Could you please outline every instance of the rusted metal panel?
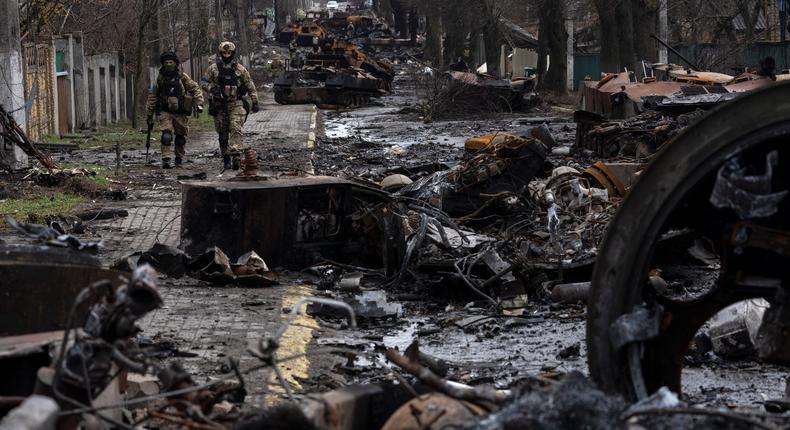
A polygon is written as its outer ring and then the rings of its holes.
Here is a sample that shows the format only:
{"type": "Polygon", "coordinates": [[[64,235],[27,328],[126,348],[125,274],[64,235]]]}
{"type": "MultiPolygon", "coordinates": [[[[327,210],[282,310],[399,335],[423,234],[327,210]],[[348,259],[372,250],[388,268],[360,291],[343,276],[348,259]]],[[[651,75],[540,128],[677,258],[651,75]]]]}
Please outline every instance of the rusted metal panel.
{"type": "Polygon", "coordinates": [[[65,328],[67,318],[75,298],[80,291],[92,283],[104,279],[108,279],[119,284],[119,273],[101,268],[99,261],[91,256],[79,252],[57,248],[34,246],[2,246],[0,250],[0,291],[2,295],[0,302],[0,336],[19,335],[61,329],[65,328]]]}
{"type": "Polygon", "coordinates": [[[752,79],[734,83],[726,85],[725,87],[729,92],[738,93],[751,91],[771,85],[776,83],[767,77],[762,79],[752,79]]]}
{"type": "MultiPolygon", "coordinates": [[[[582,90],[584,103],[583,110],[606,116],[612,115],[613,111],[612,95],[623,91],[631,102],[638,105],[642,103],[642,97],[669,96],[680,92],[682,87],[689,84],[675,81],[658,81],[643,83],[635,83],[630,81],[627,73],[623,72],[615,75],[610,74],[600,81],[585,81],[582,90]]],[[[629,109],[635,114],[640,112],[639,108],[629,109]]]]}

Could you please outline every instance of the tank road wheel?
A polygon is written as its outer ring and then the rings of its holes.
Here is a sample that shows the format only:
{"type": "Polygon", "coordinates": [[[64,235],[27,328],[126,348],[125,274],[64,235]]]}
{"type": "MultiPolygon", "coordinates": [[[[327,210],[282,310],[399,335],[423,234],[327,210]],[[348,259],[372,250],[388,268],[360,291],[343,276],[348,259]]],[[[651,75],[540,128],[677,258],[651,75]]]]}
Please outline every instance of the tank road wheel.
{"type": "Polygon", "coordinates": [[[744,96],[715,110],[664,147],[624,200],[607,232],[594,270],[588,307],[587,344],[591,377],[606,390],[620,393],[631,399],[641,398],[664,386],[681,393],[681,371],[690,342],[703,324],[726,306],[750,298],[763,297],[770,300],[790,284],[790,197],[780,193],[790,188],[790,85],[777,85],[744,96]],[[695,243],[709,250],[707,264],[697,263],[686,253],[695,243]],[[758,195],[761,200],[751,208],[749,195],[758,195]]]}

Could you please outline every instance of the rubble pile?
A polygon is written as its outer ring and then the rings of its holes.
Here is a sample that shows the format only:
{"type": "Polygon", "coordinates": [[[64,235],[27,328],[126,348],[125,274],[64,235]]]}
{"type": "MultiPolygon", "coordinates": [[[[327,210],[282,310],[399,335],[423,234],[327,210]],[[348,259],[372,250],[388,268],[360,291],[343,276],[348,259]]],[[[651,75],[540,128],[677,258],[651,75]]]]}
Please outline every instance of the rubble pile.
{"type": "Polygon", "coordinates": [[[511,80],[505,79],[497,79],[489,75],[464,71],[437,72],[435,71],[423,78],[423,109],[426,121],[435,121],[463,117],[480,114],[489,114],[520,111],[534,106],[540,100],[535,90],[536,81],[534,77],[511,80]]]}
{"type": "Polygon", "coordinates": [[[704,115],[705,111],[697,110],[691,113],[674,116],[655,111],[649,111],[630,118],[621,120],[611,119],[581,111],[575,113],[575,119],[577,126],[577,136],[575,148],[583,151],[592,156],[607,158],[614,158],[618,157],[644,159],[655,153],[662,145],[670,140],[685,128],[704,115]]]}

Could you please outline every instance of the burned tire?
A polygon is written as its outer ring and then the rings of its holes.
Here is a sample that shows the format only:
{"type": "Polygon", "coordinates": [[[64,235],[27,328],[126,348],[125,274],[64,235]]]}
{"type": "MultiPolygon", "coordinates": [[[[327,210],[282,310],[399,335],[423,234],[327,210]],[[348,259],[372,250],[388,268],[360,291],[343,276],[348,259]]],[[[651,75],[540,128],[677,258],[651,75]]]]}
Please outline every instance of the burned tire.
{"type": "Polygon", "coordinates": [[[784,234],[790,230],[790,207],[787,198],[781,203],[778,214],[757,220],[740,218],[733,210],[711,207],[710,198],[720,167],[735,156],[755,161],[756,165],[771,151],[778,151],[779,165],[773,184],[780,190],[790,189],[789,169],[790,165],[790,85],[781,84],[751,93],[718,108],[665,145],[623,202],[611,224],[601,247],[592,278],[592,288],[588,304],[587,345],[591,377],[607,391],[620,393],[633,400],[666,386],[680,393],[683,361],[689,342],[705,321],[729,304],[752,297],[768,297],[771,291],[750,289],[735,285],[732,270],[779,270],[769,275],[779,279],[784,287],[788,286],[787,257],[763,248],[760,253],[747,249],[748,257],[734,252],[729,241],[735,228],[748,222],[784,234]],[[711,290],[691,301],[676,301],[656,293],[648,284],[648,274],[660,252],[660,239],[679,224],[687,224],[715,240],[722,259],[722,267],[711,290]],[[635,316],[634,310],[641,309],[660,309],[655,325],[658,332],[622,346],[622,337],[613,324],[624,315],[635,316]],[[779,269],[770,268],[779,263],[779,269]]]}

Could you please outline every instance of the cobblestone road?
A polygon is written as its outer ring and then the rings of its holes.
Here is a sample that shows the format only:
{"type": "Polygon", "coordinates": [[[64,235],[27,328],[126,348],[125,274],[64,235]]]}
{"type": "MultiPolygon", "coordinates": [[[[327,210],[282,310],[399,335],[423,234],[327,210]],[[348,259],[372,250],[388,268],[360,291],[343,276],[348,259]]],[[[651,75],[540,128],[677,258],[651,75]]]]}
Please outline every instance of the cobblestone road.
{"type": "MultiPolygon", "coordinates": [[[[107,249],[99,256],[108,264],[135,251],[148,249],[156,242],[173,246],[179,245],[181,193],[177,183],[179,176],[186,177],[204,173],[210,179],[220,179],[236,173],[230,171],[220,175],[221,160],[219,156],[216,133],[203,132],[192,135],[187,150],[188,162],[185,168],[166,171],[153,168],[131,172],[130,177],[146,184],[154,184],[149,188],[133,188],[130,193],[133,199],[116,206],[126,208],[129,212],[129,217],[113,220],[93,222],[92,226],[101,234],[107,249]]],[[[264,97],[261,112],[251,113],[245,125],[244,143],[254,147],[262,160],[261,169],[265,175],[291,170],[313,172],[311,159],[318,119],[318,111],[313,105],[300,105],[284,106],[276,104],[271,97],[264,97]]]]}
{"type": "MultiPolygon", "coordinates": [[[[198,381],[220,373],[227,356],[239,358],[241,367],[247,368],[260,363],[246,352],[248,342],[271,334],[282,325],[283,317],[282,308],[311,293],[310,289],[298,283],[263,289],[217,287],[190,278],[162,280],[159,287],[166,306],[150,314],[141,323],[145,336],[156,342],[170,343],[191,357],[178,358],[198,381]]],[[[101,236],[106,246],[99,256],[106,265],[136,251],[146,250],[156,243],[179,246],[181,193],[177,178],[204,174],[208,179],[224,180],[235,172],[221,174],[216,133],[193,133],[187,148],[188,162],[184,168],[164,171],[154,166],[132,166],[130,173],[130,199],[113,206],[128,209],[128,217],[92,222],[89,227],[101,236]]],[[[269,97],[263,97],[262,111],[250,114],[245,127],[244,143],[254,147],[261,158],[261,170],[265,175],[292,170],[312,172],[311,154],[318,122],[318,111],[312,106],[279,106],[269,97]]],[[[280,387],[269,387],[273,379],[268,371],[260,371],[249,376],[247,388],[254,403],[282,394],[280,387]]],[[[284,363],[282,368],[293,387],[298,388],[300,378],[308,378],[309,358],[303,357],[292,362],[284,363]]],[[[312,328],[295,338],[285,355],[305,354],[312,335],[312,328]]],[[[316,326],[311,318],[302,318],[301,326],[316,326]]]]}

